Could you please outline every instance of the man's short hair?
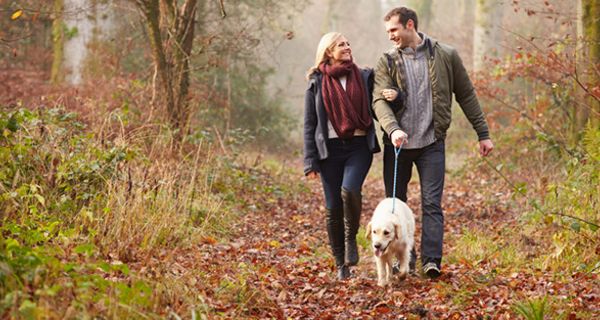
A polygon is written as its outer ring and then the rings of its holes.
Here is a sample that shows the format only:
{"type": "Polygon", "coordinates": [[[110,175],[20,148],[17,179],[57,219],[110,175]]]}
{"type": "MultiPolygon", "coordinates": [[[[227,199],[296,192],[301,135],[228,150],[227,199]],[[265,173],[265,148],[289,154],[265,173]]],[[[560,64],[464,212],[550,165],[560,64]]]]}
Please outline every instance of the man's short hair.
{"type": "Polygon", "coordinates": [[[406,27],[408,20],[413,20],[414,26],[415,31],[418,31],[418,20],[417,15],[415,11],[406,7],[397,7],[388,12],[385,16],[383,20],[387,22],[394,16],[398,16],[399,21],[402,26],[406,27]]]}

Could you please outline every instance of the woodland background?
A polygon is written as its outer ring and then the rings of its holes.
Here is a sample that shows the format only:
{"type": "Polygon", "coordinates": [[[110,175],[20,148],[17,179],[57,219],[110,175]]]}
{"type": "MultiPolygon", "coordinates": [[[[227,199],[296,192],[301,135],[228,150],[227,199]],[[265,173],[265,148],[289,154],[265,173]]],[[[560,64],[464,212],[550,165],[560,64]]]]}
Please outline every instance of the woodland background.
{"type": "MultiPolygon", "coordinates": [[[[211,319],[215,318],[506,319],[591,319],[600,317],[600,196],[600,1],[590,0],[464,0],[460,1],[326,0],[301,1],[283,0],[0,0],[0,305],[0,319],[128,318],[211,319]],[[389,46],[382,20],[384,13],[398,5],[409,5],[420,14],[419,30],[458,49],[476,87],[497,149],[485,160],[476,155],[476,136],[458,107],[447,142],[447,184],[444,200],[447,227],[443,276],[435,282],[416,276],[382,290],[376,287],[368,241],[361,236],[361,262],[350,281],[336,282],[325,234],[323,201],[319,182],[303,180],[301,129],[306,70],[311,66],[320,35],[340,30],[350,41],[357,64],[371,67],[389,46]]],[[[377,155],[365,186],[363,225],[382,194],[381,155],[377,155]]],[[[408,201],[420,220],[418,182],[412,181],[408,201]]]]}

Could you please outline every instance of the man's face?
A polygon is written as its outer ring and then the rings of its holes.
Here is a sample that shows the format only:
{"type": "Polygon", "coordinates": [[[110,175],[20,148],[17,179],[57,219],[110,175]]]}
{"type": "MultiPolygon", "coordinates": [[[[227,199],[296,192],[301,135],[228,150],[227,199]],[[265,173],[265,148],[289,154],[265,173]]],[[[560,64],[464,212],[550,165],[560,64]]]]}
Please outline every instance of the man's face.
{"type": "Polygon", "coordinates": [[[412,20],[408,21],[406,29],[399,21],[399,16],[393,16],[390,20],[386,21],[385,24],[386,31],[388,35],[389,40],[396,44],[396,46],[400,48],[404,48],[408,46],[408,42],[410,34],[408,29],[409,25],[408,25],[412,20]]]}

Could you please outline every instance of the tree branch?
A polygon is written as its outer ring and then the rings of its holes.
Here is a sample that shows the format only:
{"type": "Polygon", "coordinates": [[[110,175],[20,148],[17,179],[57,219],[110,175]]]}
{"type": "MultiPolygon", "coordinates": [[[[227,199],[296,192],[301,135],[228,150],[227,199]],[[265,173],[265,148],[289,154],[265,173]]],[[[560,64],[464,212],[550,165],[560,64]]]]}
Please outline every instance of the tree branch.
{"type": "MultiPolygon", "coordinates": [[[[583,84],[579,79],[577,73],[574,74],[570,72],[564,72],[567,76],[573,79],[576,83],[585,93],[593,98],[600,103],[600,98],[592,94],[588,87],[583,84]]],[[[508,32],[525,41],[526,42],[539,52],[544,53],[544,51],[532,41],[526,38],[522,35],[516,32],[506,29],[504,30],[508,32]]],[[[564,70],[568,70],[568,69],[561,60],[556,58],[558,55],[550,55],[551,59],[560,67],[564,70]]]]}
{"type": "MultiPolygon", "coordinates": [[[[534,205],[534,209],[535,209],[542,214],[550,214],[559,216],[566,217],[580,221],[596,228],[596,229],[600,229],[600,225],[594,222],[588,221],[584,219],[574,216],[558,212],[544,212],[538,207],[534,205]]],[[[514,190],[518,190],[518,187],[490,162],[487,158],[483,157],[483,161],[493,170],[514,190]]],[[[520,193],[527,201],[531,200],[524,193],[520,193]]]]}
{"type": "Polygon", "coordinates": [[[496,96],[491,96],[490,98],[501,104],[507,108],[516,112],[526,119],[532,123],[533,129],[550,137],[556,142],[558,146],[568,154],[573,157],[577,156],[573,151],[567,148],[567,143],[563,140],[561,140],[546,131],[541,124],[533,118],[528,115],[523,111],[502,100],[496,96]]]}
{"type": "Polygon", "coordinates": [[[221,15],[222,18],[225,18],[227,15],[225,9],[223,0],[219,0],[221,15]]]}

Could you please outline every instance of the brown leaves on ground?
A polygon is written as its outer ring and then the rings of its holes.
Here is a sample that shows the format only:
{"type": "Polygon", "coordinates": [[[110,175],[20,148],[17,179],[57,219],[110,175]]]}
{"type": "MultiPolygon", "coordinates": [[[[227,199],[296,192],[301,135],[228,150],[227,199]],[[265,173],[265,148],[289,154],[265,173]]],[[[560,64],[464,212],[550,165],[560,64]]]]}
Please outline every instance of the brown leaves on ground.
{"type": "MultiPolygon", "coordinates": [[[[165,287],[178,284],[188,286],[190,296],[201,297],[204,306],[190,306],[184,297],[170,297],[168,289],[161,293],[170,310],[180,315],[190,314],[190,307],[210,318],[341,319],[512,319],[517,316],[513,308],[516,303],[532,298],[548,296],[558,300],[563,309],[553,309],[551,314],[561,314],[570,319],[578,319],[577,314],[600,316],[600,287],[596,276],[588,274],[556,275],[538,270],[523,270],[506,274],[499,272],[493,262],[493,252],[479,261],[459,260],[455,262],[444,261],[443,274],[439,279],[431,280],[414,275],[387,288],[379,288],[376,284],[376,273],[370,253],[362,248],[359,266],[352,268],[351,280],[341,282],[336,280],[334,266],[327,243],[321,187],[318,181],[310,181],[311,194],[298,194],[273,201],[246,194],[248,204],[259,204],[260,210],[247,210],[243,207],[230,239],[221,241],[207,236],[197,245],[190,248],[181,248],[149,258],[133,268],[138,269],[142,276],[153,278],[149,270],[160,273],[156,279],[172,279],[173,283],[165,283],[165,287]]],[[[490,202],[478,192],[477,181],[448,181],[445,189],[444,200],[446,226],[445,255],[453,251],[453,239],[466,228],[480,229],[492,235],[501,234],[503,229],[515,227],[516,214],[502,205],[509,195],[496,194],[498,201],[490,202]]],[[[365,226],[382,194],[382,181],[370,178],[365,185],[364,212],[361,225],[365,226]]],[[[419,228],[421,210],[417,183],[411,183],[409,206],[415,211],[419,228]]],[[[415,236],[419,249],[420,229],[415,236]]]]}

